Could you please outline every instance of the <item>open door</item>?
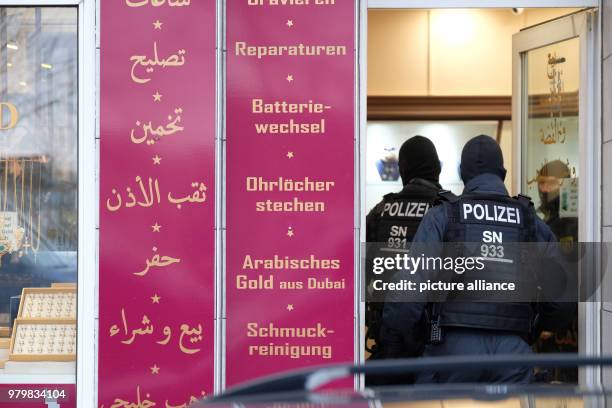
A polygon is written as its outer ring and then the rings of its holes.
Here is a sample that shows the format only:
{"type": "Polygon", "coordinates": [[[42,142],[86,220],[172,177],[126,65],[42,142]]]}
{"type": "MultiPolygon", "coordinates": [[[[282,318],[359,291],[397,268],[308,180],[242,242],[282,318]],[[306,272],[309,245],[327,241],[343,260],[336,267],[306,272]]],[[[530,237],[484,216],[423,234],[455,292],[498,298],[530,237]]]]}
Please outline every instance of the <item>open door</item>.
{"type": "MultiPolygon", "coordinates": [[[[599,107],[597,93],[599,87],[596,46],[597,14],[595,10],[586,10],[522,30],[513,36],[513,138],[515,179],[514,190],[531,196],[540,216],[546,221],[561,242],[577,241],[591,242],[600,241],[599,214],[599,175],[600,171],[599,148],[599,107]]],[[[580,303],[577,324],[577,340],[579,353],[599,354],[599,303],[580,303]]],[[[600,376],[596,369],[580,372],[580,383],[585,384],[598,384],[600,376]]]]}

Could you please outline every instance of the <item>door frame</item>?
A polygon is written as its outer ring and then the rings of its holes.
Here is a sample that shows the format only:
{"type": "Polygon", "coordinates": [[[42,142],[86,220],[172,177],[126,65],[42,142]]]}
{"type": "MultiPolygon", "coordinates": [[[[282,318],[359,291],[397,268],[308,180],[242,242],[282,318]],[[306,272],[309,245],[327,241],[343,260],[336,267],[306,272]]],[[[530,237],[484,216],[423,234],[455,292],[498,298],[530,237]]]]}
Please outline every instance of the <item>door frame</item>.
{"type": "MultiPolygon", "coordinates": [[[[522,54],[528,51],[577,37],[580,45],[579,119],[580,148],[579,157],[580,180],[579,187],[579,242],[597,242],[601,240],[601,130],[599,116],[600,105],[599,50],[597,46],[599,29],[598,23],[599,13],[593,10],[587,10],[520,31],[513,36],[513,109],[513,142],[515,178],[514,183],[515,191],[520,191],[522,182],[522,137],[524,126],[522,114],[524,109],[522,96],[525,92],[523,78],[524,65],[522,54]]],[[[579,302],[579,353],[589,355],[601,355],[601,349],[601,295],[599,286],[591,302],[579,302]]],[[[580,371],[580,384],[601,384],[601,370],[597,367],[589,367],[580,371]]],[[[600,274],[595,267],[596,277],[600,274]]]]}
{"type": "MultiPolygon", "coordinates": [[[[581,89],[588,90],[589,98],[583,98],[581,92],[579,110],[588,114],[588,118],[581,122],[581,133],[587,134],[585,148],[581,154],[581,175],[588,162],[588,173],[591,177],[591,184],[580,183],[580,197],[592,197],[590,206],[580,205],[580,214],[585,230],[581,232],[580,239],[589,242],[597,242],[601,240],[601,201],[600,197],[601,163],[601,123],[600,119],[601,99],[600,60],[601,38],[601,13],[597,13],[597,17],[592,22],[592,35],[586,36],[581,48],[592,50],[589,56],[591,62],[586,65],[581,65],[581,72],[590,72],[589,81],[580,84],[581,89]]],[[[509,8],[516,7],[535,8],[566,7],[585,8],[596,7],[601,10],[601,0],[411,0],[358,0],[360,15],[358,30],[359,44],[359,72],[357,88],[359,92],[358,108],[359,116],[359,172],[360,186],[365,177],[365,159],[367,116],[367,13],[369,9],[433,9],[456,8],[509,8]]],[[[580,344],[582,345],[580,352],[595,355],[601,355],[601,321],[600,316],[601,302],[598,292],[596,302],[579,303],[580,344]],[[585,338],[588,332],[590,338],[585,338]]],[[[365,320],[363,311],[365,303],[357,299],[360,318],[359,336],[355,342],[360,363],[364,361],[363,345],[365,320]]],[[[601,370],[595,367],[581,372],[581,384],[601,385],[601,370]]],[[[365,243],[365,224],[366,212],[365,189],[360,187],[360,241],[365,243]]],[[[520,146],[519,155],[514,157],[519,160],[519,166],[514,165],[515,180],[520,180],[520,146]]],[[[513,124],[516,114],[513,106],[513,124]]],[[[517,91],[513,81],[513,94],[517,91]]]]}

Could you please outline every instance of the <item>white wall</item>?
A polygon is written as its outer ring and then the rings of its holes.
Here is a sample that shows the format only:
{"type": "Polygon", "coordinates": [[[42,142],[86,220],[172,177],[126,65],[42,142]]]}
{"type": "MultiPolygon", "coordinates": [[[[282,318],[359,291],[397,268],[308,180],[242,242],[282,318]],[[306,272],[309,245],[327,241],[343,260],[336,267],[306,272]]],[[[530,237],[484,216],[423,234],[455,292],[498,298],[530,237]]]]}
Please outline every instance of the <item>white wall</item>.
{"type": "MultiPolygon", "coordinates": [[[[382,181],[376,169],[376,162],[385,152],[385,148],[394,147],[397,154],[402,143],[409,138],[415,135],[421,135],[430,139],[436,147],[442,166],[442,171],[440,177],[440,183],[444,188],[452,191],[456,194],[461,194],[463,187],[458,171],[460,161],[461,151],[466,142],[473,137],[480,134],[485,134],[495,137],[497,130],[497,121],[477,121],[463,122],[459,121],[445,122],[434,122],[396,121],[385,122],[369,121],[367,129],[367,142],[365,171],[366,177],[366,211],[368,211],[381,200],[382,196],[390,192],[396,192],[402,189],[401,181],[382,181]]],[[[505,157],[509,159],[511,152],[511,127],[509,122],[505,122],[502,132],[501,145],[505,157]]],[[[512,177],[512,171],[511,160],[506,160],[505,164],[508,171],[506,186],[510,188],[512,177]]]]}
{"type": "Polygon", "coordinates": [[[512,71],[512,35],[524,28],[575,11],[575,9],[552,8],[548,9],[527,9],[520,15],[514,15],[510,9],[451,9],[429,10],[368,10],[368,95],[511,95],[512,71]]]}

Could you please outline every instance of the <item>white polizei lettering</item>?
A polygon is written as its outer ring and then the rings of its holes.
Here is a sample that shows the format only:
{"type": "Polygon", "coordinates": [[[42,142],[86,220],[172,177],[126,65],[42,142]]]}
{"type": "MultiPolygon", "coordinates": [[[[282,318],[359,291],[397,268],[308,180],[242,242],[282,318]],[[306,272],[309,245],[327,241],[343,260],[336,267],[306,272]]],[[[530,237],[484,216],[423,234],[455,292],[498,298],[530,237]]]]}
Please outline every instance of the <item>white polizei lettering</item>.
{"type": "Polygon", "coordinates": [[[396,216],[400,209],[400,204],[397,202],[393,202],[395,203],[392,203],[389,213],[389,215],[394,216],[396,216]]]}
{"type": "MultiPolygon", "coordinates": [[[[485,216],[484,218],[488,221],[495,221],[495,217],[490,215],[489,212],[490,206],[488,205],[484,205],[484,210],[485,216]]],[[[495,214],[495,208],[494,206],[493,210],[494,216],[495,214]]]]}
{"type": "Polygon", "coordinates": [[[508,222],[515,223],[517,223],[515,216],[517,214],[518,210],[515,208],[508,208],[508,222]]]}
{"type": "Polygon", "coordinates": [[[413,202],[409,204],[411,209],[409,215],[409,216],[414,217],[418,217],[419,215],[417,211],[419,207],[419,203],[415,203],[413,202]]]}
{"type": "Polygon", "coordinates": [[[405,207],[405,204],[407,203],[402,202],[401,203],[397,203],[398,205],[398,211],[394,214],[392,215],[397,216],[405,216],[409,208],[409,206],[405,207]]]}
{"type": "Polygon", "coordinates": [[[500,206],[502,207],[498,207],[499,211],[499,213],[497,216],[497,220],[501,222],[512,222],[508,220],[507,217],[506,213],[513,209],[512,208],[506,207],[500,206]]]}
{"type": "Polygon", "coordinates": [[[406,209],[403,215],[403,216],[410,217],[414,216],[414,203],[410,202],[409,202],[407,203],[406,204],[406,209]]]}
{"type": "Polygon", "coordinates": [[[504,206],[480,204],[475,204],[463,203],[463,218],[467,220],[469,215],[472,219],[507,223],[520,224],[520,210],[517,208],[504,206]]]}
{"type": "Polygon", "coordinates": [[[385,213],[392,217],[398,217],[413,216],[415,204],[408,202],[392,202],[390,203],[385,203],[382,214],[380,214],[384,217],[385,213]]]}
{"type": "Polygon", "coordinates": [[[484,206],[483,206],[480,204],[476,204],[475,206],[474,204],[473,213],[475,218],[479,220],[481,220],[483,219],[485,215],[485,211],[484,206]]]}
{"type": "Polygon", "coordinates": [[[464,219],[467,219],[469,214],[473,212],[473,208],[471,204],[465,203],[464,202],[463,207],[464,219]]]}
{"type": "Polygon", "coordinates": [[[384,214],[389,211],[391,204],[392,203],[385,203],[383,209],[382,213],[381,214],[382,216],[386,215],[384,214]]]}
{"type": "Polygon", "coordinates": [[[421,203],[418,205],[418,209],[417,216],[422,218],[425,214],[427,211],[429,206],[428,203],[421,203]]]}
{"type": "Polygon", "coordinates": [[[383,216],[387,215],[393,217],[417,217],[422,218],[429,208],[429,204],[425,202],[394,202],[390,203],[385,203],[383,210],[381,214],[383,216]]]}

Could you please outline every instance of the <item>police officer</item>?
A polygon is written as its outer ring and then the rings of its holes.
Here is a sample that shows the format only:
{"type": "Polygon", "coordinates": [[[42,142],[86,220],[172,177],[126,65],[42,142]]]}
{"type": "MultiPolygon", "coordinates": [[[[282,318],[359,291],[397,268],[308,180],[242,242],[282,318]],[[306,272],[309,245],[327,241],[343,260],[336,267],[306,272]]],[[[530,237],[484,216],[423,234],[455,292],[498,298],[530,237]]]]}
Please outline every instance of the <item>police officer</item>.
{"type": "MultiPolygon", "coordinates": [[[[399,170],[404,188],[400,192],[387,194],[371,211],[366,218],[366,241],[373,244],[368,249],[368,258],[384,250],[384,255],[389,256],[394,250],[403,251],[408,249],[421,220],[436,199],[441,187],[438,183],[441,167],[436,148],[430,140],[422,136],[417,135],[404,142],[399,151],[399,170]]],[[[366,337],[375,341],[375,346],[368,349],[372,354],[369,359],[412,357],[420,353],[419,346],[392,327],[382,327],[382,313],[383,303],[367,302],[366,324],[369,330],[366,337]]],[[[370,283],[366,274],[366,285],[370,283]]]]}
{"type": "MultiPolygon", "coordinates": [[[[413,248],[418,245],[447,242],[472,242],[481,240],[485,231],[503,233],[504,239],[519,241],[534,241],[542,243],[543,251],[554,257],[558,249],[555,244],[555,238],[549,227],[536,216],[530,200],[525,197],[518,199],[510,198],[504,184],[506,174],[501,150],[496,141],[488,136],[482,135],[469,140],[462,151],[460,171],[465,187],[461,198],[442,192],[443,202],[429,211],[421,222],[413,241],[413,248]],[[500,207],[505,207],[504,212],[513,216],[497,217],[500,207]]],[[[528,340],[536,311],[530,302],[510,302],[502,303],[465,301],[447,301],[449,302],[396,304],[386,308],[382,319],[396,325],[397,330],[414,331],[423,317],[427,315],[434,338],[424,349],[423,356],[507,354],[522,354],[532,352],[528,340]]],[[[526,383],[532,381],[532,373],[529,368],[509,368],[479,371],[463,370],[459,372],[433,372],[420,375],[416,382],[503,382],[526,383]]],[[[562,304],[542,303],[537,306],[541,325],[570,324],[563,319],[567,311],[562,304]]]]}

